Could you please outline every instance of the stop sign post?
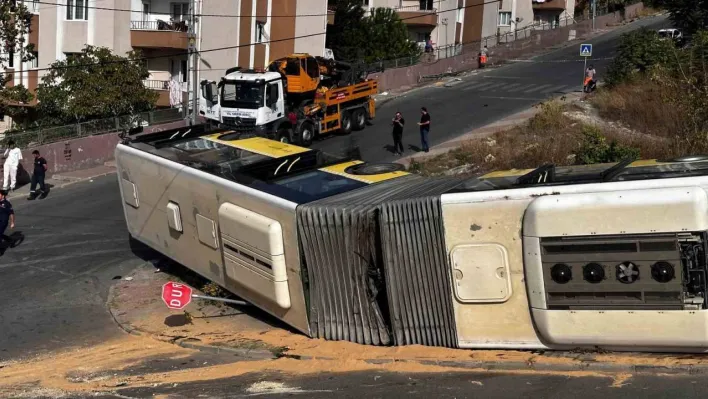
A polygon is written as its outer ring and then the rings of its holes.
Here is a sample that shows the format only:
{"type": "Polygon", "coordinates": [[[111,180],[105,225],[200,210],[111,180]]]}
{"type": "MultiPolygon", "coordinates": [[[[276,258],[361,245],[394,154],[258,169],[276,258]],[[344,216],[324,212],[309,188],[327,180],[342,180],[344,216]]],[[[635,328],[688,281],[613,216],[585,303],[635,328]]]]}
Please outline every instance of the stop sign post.
{"type": "Polygon", "coordinates": [[[180,310],[187,306],[191,302],[192,296],[192,288],[183,284],[173,282],[164,283],[162,290],[162,298],[167,307],[171,309],[180,310]]]}

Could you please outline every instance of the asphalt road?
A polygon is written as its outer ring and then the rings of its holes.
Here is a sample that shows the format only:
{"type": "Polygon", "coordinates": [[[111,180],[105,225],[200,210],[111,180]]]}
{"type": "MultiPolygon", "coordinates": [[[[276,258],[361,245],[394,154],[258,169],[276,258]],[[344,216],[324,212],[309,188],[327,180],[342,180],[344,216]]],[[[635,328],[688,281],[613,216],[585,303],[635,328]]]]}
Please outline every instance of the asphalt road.
{"type": "Polygon", "coordinates": [[[0,361],[78,345],[89,345],[122,333],[112,321],[106,309],[107,294],[114,277],[126,274],[142,261],[130,250],[115,174],[52,191],[47,199],[31,201],[24,199],[12,199],[17,219],[15,234],[21,233],[26,238],[18,247],[6,249],[0,260],[0,361]]]}
{"type": "MultiPolygon", "coordinates": [[[[523,398],[566,399],[572,397],[587,399],[632,399],[636,398],[667,399],[680,398],[684,399],[703,398],[708,395],[707,378],[694,376],[672,377],[661,377],[645,376],[616,380],[610,378],[553,376],[535,374],[529,375],[486,373],[401,374],[373,372],[358,372],[342,374],[325,373],[305,378],[274,374],[245,375],[241,377],[196,383],[169,385],[147,388],[124,388],[107,398],[136,398],[159,397],[168,399],[197,398],[219,399],[256,397],[264,398],[300,397],[309,399],[326,398],[420,398],[453,399],[476,398],[514,399],[523,398]]],[[[75,398],[97,397],[92,394],[75,398]]]]}
{"type": "MultiPolygon", "coordinates": [[[[363,160],[371,162],[390,162],[399,159],[391,152],[392,144],[390,121],[396,111],[401,111],[406,121],[403,141],[406,149],[405,155],[411,155],[421,145],[417,123],[420,118],[420,106],[427,107],[431,115],[431,129],[429,137],[431,146],[445,142],[458,136],[529,108],[544,100],[582,89],[584,65],[579,53],[579,45],[573,45],[521,62],[517,62],[464,78],[462,82],[449,87],[426,87],[387,102],[377,108],[377,118],[365,130],[346,136],[336,135],[325,137],[313,144],[313,148],[319,148],[332,153],[341,153],[354,141],[360,148],[363,160]]],[[[588,62],[594,64],[601,82],[606,69],[616,52],[620,35],[640,27],[657,29],[671,25],[666,17],[654,17],[640,20],[596,37],[588,42],[593,44],[593,55],[588,62]]],[[[493,47],[490,60],[494,59],[493,47]]]]}

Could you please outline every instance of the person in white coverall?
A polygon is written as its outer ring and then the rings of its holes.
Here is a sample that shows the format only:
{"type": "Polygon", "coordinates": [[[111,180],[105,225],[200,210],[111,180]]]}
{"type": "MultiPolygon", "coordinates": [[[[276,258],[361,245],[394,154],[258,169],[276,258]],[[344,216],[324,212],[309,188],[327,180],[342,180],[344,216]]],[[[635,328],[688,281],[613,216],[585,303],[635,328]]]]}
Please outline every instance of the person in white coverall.
{"type": "Polygon", "coordinates": [[[14,141],[10,140],[7,148],[4,154],[5,160],[4,167],[3,190],[15,190],[17,170],[19,163],[22,159],[22,154],[20,149],[16,146],[14,141]]]}

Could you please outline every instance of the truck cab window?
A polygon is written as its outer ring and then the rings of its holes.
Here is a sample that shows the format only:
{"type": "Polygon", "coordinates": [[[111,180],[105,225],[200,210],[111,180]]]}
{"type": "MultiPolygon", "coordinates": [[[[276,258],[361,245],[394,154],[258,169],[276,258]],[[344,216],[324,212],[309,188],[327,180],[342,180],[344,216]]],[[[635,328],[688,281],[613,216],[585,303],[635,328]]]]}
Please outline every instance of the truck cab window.
{"type": "Polygon", "coordinates": [[[314,79],[314,78],[318,78],[320,75],[319,66],[315,58],[313,57],[308,57],[306,60],[306,71],[309,76],[314,79]]]}
{"type": "Polygon", "coordinates": [[[269,106],[276,103],[279,99],[279,95],[278,86],[277,84],[270,84],[266,93],[266,104],[269,106]]]}

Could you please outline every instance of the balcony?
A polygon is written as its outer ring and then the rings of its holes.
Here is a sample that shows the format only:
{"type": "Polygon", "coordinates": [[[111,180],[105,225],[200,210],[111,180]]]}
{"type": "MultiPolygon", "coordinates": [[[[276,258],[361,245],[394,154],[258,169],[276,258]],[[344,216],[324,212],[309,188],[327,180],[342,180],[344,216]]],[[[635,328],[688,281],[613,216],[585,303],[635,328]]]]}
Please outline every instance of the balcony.
{"type": "MultiPolygon", "coordinates": [[[[144,80],[143,83],[147,88],[157,91],[159,95],[156,106],[161,107],[170,107],[176,105],[171,103],[170,98],[170,80],[144,80]]],[[[188,94],[188,86],[187,82],[175,82],[178,86],[177,90],[181,92],[181,96],[178,95],[181,104],[188,94]]]]}
{"type": "Polygon", "coordinates": [[[434,28],[437,24],[437,12],[436,8],[433,8],[433,2],[424,0],[420,1],[410,1],[402,0],[399,7],[394,8],[402,22],[411,27],[429,27],[434,28]]]}
{"type": "Polygon", "coordinates": [[[532,0],[532,6],[533,10],[562,11],[566,9],[566,0],[532,0]]]}
{"type": "Polygon", "coordinates": [[[155,20],[149,20],[131,21],[131,46],[138,48],[158,48],[181,49],[186,50],[188,46],[188,24],[184,21],[167,21],[160,19],[155,20]]]}

